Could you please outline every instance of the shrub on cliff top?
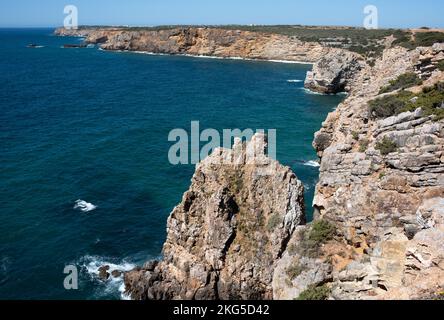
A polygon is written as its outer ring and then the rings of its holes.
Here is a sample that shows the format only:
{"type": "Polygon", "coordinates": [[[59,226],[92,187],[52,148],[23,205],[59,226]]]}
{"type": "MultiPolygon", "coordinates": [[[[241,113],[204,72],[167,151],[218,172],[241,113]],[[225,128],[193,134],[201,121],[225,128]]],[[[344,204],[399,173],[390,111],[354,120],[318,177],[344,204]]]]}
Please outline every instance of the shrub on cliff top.
{"type": "Polygon", "coordinates": [[[400,75],[397,79],[390,81],[390,84],[387,86],[382,88],[379,93],[382,94],[394,91],[400,89],[404,89],[422,84],[422,80],[420,79],[416,73],[411,72],[400,75]]]}
{"type": "Polygon", "coordinates": [[[443,43],[444,41],[444,33],[440,32],[420,32],[415,34],[415,44],[417,47],[420,46],[431,46],[436,43],[443,43]]]}
{"type": "Polygon", "coordinates": [[[434,116],[433,120],[436,121],[444,119],[444,82],[435,84],[434,86],[424,88],[420,94],[415,94],[408,91],[402,91],[395,95],[391,95],[373,100],[369,102],[369,111],[372,118],[377,119],[385,118],[399,114],[408,111],[414,111],[419,108],[422,108],[424,116],[434,116]]]}
{"type": "Polygon", "coordinates": [[[398,45],[406,48],[411,50],[421,46],[431,46],[435,43],[444,43],[444,33],[440,32],[429,32],[419,32],[415,34],[413,38],[412,38],[411,34],[406,33],[401,35],[394,41],[392,45],[398,45]]]}
{"type": "Polygon", "coordinates": [[[397,144],[391,140],[386,136],[387,137],[384,137],[382,141],[378,142],[376,145],[376,149],[380,151],[382,155],[387,155],[396,151],[398,148],[397,144]]]}
{"type": "Polygon", "coordinates": [[[306,290],[301,293],[297,299],[298,300],[312,301],[319,300],[327,300],[331,293],[331,289],[326,285],[321,286],[317,287],[312,285],[306,290]]]}
{"type": "Polygon", "coordinates": [[[401,113],[404,108],[406,104],[405,100],[414,96],[409,92],[403,91],[396,95],[392,95],[376,99],[369,102],[369,109],[370,115],[374,118],[385,118],[401,113]]]}

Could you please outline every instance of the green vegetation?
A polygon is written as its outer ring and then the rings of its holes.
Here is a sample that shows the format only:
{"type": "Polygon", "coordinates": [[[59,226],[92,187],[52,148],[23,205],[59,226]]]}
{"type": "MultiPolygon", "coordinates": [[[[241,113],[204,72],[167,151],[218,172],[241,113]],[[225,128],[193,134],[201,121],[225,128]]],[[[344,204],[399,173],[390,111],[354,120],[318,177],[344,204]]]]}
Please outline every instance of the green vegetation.
{"type": "Polygon", "coordinates": [[[301,293],[297,299],[298,300],[314,301],[315,300],[327,300],[331,293],[331,289],[326,285],[321,285],[323,286],[311,286],[306,290],[301,293]]]}
{"type": "Polygon", "coordinates": [[[415,94],[408,91],[402,91],[395,95],[391,95],[371,101],[369,103],[369,111],[372,117],[378,119],[385,118],[408,111],[414,111],[419,108],[422,108],[425,116],[434,116],[434,120],[436,121],[444,119],[444,82],[435,84],[434,86],[424,88],[420,94],[415,94]]]}
{"type": "Polygon", "coordinates": [[[359,140],[359,132],[353,131],[352,134],[353,139],[357,141],[359,140]]]}
{"type": "Polygon", "coordinates": [[[413,49],[417,47],[424,46],[430,46],[436,43],[444,43],[444,33],[440,32],[417,32],[413,37],[406,34],[401,37],[397,37],[397,40],[394,41],[393,45],[399,45],[404,47],[408,49],[413,49]]]}
{"type": "Polygon", "coordinates": [[[416,73],[411,72],[400,75],[397,79],[390,81],[390,83],[388,86],[384,87],[380,90],[379,94],[382,94],[394,91],[396,90],[409,88],[415,86],[420,85],[423,83],[416,73]]]}
{"type": "Polygon", "coordinates": [[[281,217],[277,214],[274,214],[269,220],[267,226],[268,231],[271,231],[275,229],[282,221],[281,217]]]}
{"type": "Polygon", "coordinates": [[[325,220],[318,220],[314,222],[313,222],[309,235],[309,240],[314,241],[318,243],[324,243],[332,239],[334,236],[336,232],[336,228],[329,222],[325,220]]]}
{"type": "Polygon", "coordinates": [[[366,152],[368,147],[370,143],[368,139],[362,139],[360,142],[359,152],[363,153],[366,152]]]}
{"type": "Polygon", "coordinates": [[[300,263],[297,263],[289,267],[286,271],[286,272],[288,276],[291,281],[297,278],[301,273],[305,271],[305,268],[300,265],[298,264],[300,263]]]}
{"type": "Polygon", "coordinates": [[[373,118],[385,118],[401,113],[405,108],[406,104],[406,100],[413,98],[413,94],[407,91],[403,91],[396,95],[392,95],[381,98],[376,99],[369,102],[369,112],[373,118]]]}
{"type": "Polygon", "coordinates": [[[384,137],[382,141],[378,142],[376,145],[376,149],[380,151],[382,155],[387,155],[391,153],[396,152],[398,148],[397,144],[391,140],[386,136],[387,137],[384,137]]]}
{"type": "Polygon", "coordinates": [[[379,175],[379,179],[382,180],[386,175],[386,173],[385,172],[381,172],[379,175]]]}
{"type": "Polygon", "coordinates": [[[444,33],[440,32],[420,32],[415,35],[415,45],[418,46],[431,46],[436,43],[443,43],[444,41],[444,33]]]}
{"type": "Polygon", "coordinates": [[[319,257],[320,253],[321,246],[330,240],[332,240],[336,233],[336,229],[334,225],[325,220],[318,220],[313,222],[309,230],[306,230],[301,236],[301,241],[299,246],[300,250],[300,254],[310,257],[319,257]]]}
{"type": "Polygon", "coordinates": [[[440,71],[444,71],[444,60],[441,60],[437,65],[437,67],[440,71]]]}

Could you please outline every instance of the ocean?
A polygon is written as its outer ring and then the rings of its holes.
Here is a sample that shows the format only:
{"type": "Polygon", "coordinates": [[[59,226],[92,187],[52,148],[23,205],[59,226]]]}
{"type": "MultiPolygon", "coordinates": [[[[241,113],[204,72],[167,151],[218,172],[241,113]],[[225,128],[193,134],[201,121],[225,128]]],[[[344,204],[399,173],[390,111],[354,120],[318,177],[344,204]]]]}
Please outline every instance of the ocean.
{"type": "Polygon", "coordinates": [[[112,269],[127,270],[147,260],[160,257],[166,234],[167,217],[189,186],[195,165],[171,165],[168,160],[168,152],[173,143],[167,140],[170,130],[180,128],[190,131],[191,121],[200,121],[200,129],[277,129],[277,157],[280,162],[291,167],[306,187],[307,214],[311,217],[311,204],[319,169],[314,162],[317,158],[312,146],[313,136],[329,113],[342,101],[343,97],[311,94],[303,89],[303,80],[311,65],[169,56],[161,56],[122,52],[105,52],[96,48],[64,49],[63,44],[80,42],[79,38],[61,38],[52,36],[52,29],[0,29],[0,164],[0,299],[121,299],[122,279],[116,279],[103,283],[97,279],[97,267],[108,263],[112,269]],[[77,266],[79,273],[79,290],[65,290],[63,269],[68,265],[77,266]],[[26,48],[31,42],[43,47],[26,48]]]}

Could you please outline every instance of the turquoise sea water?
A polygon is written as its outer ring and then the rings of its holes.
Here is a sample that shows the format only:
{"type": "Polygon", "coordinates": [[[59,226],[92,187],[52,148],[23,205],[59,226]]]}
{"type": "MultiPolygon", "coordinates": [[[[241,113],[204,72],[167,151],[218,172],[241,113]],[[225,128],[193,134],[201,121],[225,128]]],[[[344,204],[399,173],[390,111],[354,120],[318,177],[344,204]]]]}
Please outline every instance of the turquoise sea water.
{"type": "Polygon", "coordinates": [[[187,190],[195,166],[174,166],[168,163],[168,133],[175,128],[190,130],[190,121],[200,121],[200,127],[220,130],[228,128],[277,129],[278,160],[292,168],[307,187],[307,208],[311,206],[318,168],[307,165],[308,161],[317,159],[311,144],[313,137],[328,113],[341,101],[341,97],[309,94],[303,90],[303,81],[309,65],[195,58],[106,52],[95,49],[61,49],[63,43],[78,43],[79,39],[53,37],[50,29],[0,30],[0,277],[0,299],[111,299],[120,297],[118,280],[104,284],[95,279],[94,272],[100,263],[114,263],[116,268],[127,269],[136,263],[160,256],[166,233],[166,220],[173,207],[180,202],[183,192],[187,190]],[[63,267],[70,264],[77,265],[80,273],[79,290],[66,291],[63,286],[63,267]],[[73,207],[79,198],[98,207],[86,213],[73,207]],[[37,49],[26,48],[28,42],[45,46],[37,49]]]}

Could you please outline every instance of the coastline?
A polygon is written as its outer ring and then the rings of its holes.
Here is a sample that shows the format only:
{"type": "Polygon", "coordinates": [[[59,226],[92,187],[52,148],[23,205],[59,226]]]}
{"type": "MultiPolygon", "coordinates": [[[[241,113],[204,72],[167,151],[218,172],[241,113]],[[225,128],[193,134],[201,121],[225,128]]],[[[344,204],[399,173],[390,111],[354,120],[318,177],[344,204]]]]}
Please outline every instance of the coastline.
{"type": "MultiPolygon", "coordinates": [[[[444,273],[426,261],[422,261],[415,256],[424,254],[444,262],[441,240],[444,236],[444,187],[441,173],[444,172],[443,140],[444,121],[435,115],[425,114],[420,104],[415,110],[378,116],[369,108],[371,103],[381,98],[381,89],[401,77],[413,73],[423,82],[410,94],[426,95],[432,90],[439,91],[444,75],[437,62],[444,60],[444,44],[437,43],[432,46],[409,49],[399,46],[389,47],[371,64],[360,55],[343,49],[327,49],[328,53],[317,59],[311,55],[313,70],[306,75],[304,91],[314,94],[336,94],[342,90],[348,97],[330,113],[315,136],[313,143],[320,159],[319,177],[313,202],[316,217],[312,224],[294,222],[304,236],[320,226],[333,230],[334,235],[320,241],[317,254],[323,254],[314,257],[304,251],[304,238],[289,229],[283,240],[284,246],[265,252],[274,256],[278,251],[278,259],[269,262],[275,268],[272,273],[272,289],[269,280],[271,275],[259,270],[266,292],[244,289],[236,283],[253,280],[240,273],[238,278],[226,277],[222,284],[227,295],[234,289],[247,298],[256,294],[277,299],[293,299],[312,287],[328,290],[328,295],[335,299],[414,299],[433,296],[435,288],[428,283],[430,276],[444,288],[444,273]],[[288,282],[286,270],[292,267],[295,260],[300,261],[310,278],[303,271],[288,282]],[[433,219],[430,223],[424,224],[425,219],[433,219]],[[287,250],[291,245],[296,250],[287,250]]],[[[247,178],[235,176],[230,178],[225,188],[227,193],[216,193],[223,178],[214,183],[214,194],[221,197],[217,203],[207,202],[206,194],[202,192],[206,182],[199,178],[208,172],[217,175],[224,169],[200,167],[196,169],[192,187],[170,216],[167,241],[163,247],[170,252],[170,257],[143,268],[128,272],[125,276],[126,290],[135,299],[164,299],[198,297],[202,299],[213,299],[220,296],[213,290],[221,285],[218,272],[224,269],[224,263],[216,264],[221,266],[219,270],[201,254],[209,244],[202,240],[202,248],[190,247],[188,243],[178,242],[183,236],[199,227],[212,235],[222,227],[207,222],[216,220],[207,209],[227,210],[226,215],[232,217],[241,213],[236,202],[244,204],[232,187],[247,188],[252,182],[247,178]],[[187,216],[198,198],[197,221],[180,221],[181,217],[187,216]],[[198,283],[203,273],[215,285],[207,288],[207,281],[195,288],[191,283],[198,283]],[[208,211],[211,219],[202,220],[200,213],[208,211]],[[140,285],[148,285],[147,291],[140,291],[140,285]],[[169,280],[163,284],[162,274],[169,280]],[[169,271],[178,271],[177,277],[169,271]],[[173,288],[164,285],[173,282],[173,288]],[[206,172],[200,175],[199,168],[206,172]]],[[[187,43],[173,47],[154,41],[156,49],[170,53],[159,53],[137,50],[118,50],[117,48],[134,47],[129,40],[123,40],[117,36],[106,40],[105,51],[115,51],[154,55],[173,55],[212,59],[223,59],[294,63],[287,60],[263,60],[239,57],[235,55],[230,58],[209,55],[175,54],[170,52],[227,52],[187,43]]],[[[238,230],[235,223],[224,226],[224,221],[219,222],[229,233],[220,245],[222,252],[214,252],[214,258],[235,263],[257,253],[251,246],[240,252],[241,242],[230,250],[237,236],[236,230],[254,234],[255,228],[238,230]]],[[[275,238],[276,225],[272,228],[262,233],[275,238]]],[[[253,211],[254,203],[242,209],[243,214],[253,211]]],[[[274,208],[278,215],[288,215],[282,208],[274,208]]],[[[279,193],[270,192],[267,196],[279,197],[279,193]]],[[[143,34],[146,40],[151,34],[143,34]]],[[[267,212],[266,219],[272,219],[267,212]]]]}
{"type": "Polygon", "coordinates": [[[250,61],[255,62],[269,62],[274,63],[293,64],[308,65],[312,66],[316,63],[312,62],[297,61],[289,60],[265,59],[259,59],[239,57],[234,56],[230,57],[215,56],[207,55],[180,54],[166,53],[159,53],[146,51],[128,50],[111,50],[100,48],[97,50],[103,51],[114,52],[129,53],[142,54],[156,56],[171,56],[186,57],[207,59],[230,60],[250,61]]]}

